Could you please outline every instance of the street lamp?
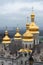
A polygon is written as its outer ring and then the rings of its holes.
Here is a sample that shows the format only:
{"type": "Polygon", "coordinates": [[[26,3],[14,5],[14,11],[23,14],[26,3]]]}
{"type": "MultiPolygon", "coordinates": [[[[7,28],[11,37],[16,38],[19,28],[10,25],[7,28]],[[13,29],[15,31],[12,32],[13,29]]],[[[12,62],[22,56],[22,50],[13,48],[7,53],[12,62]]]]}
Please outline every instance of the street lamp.
{"type": "Polygon", "coordinates": [[[29,65],[33,65],[34,59],[33,61],[32,55],[29,59],[29,65]]]}

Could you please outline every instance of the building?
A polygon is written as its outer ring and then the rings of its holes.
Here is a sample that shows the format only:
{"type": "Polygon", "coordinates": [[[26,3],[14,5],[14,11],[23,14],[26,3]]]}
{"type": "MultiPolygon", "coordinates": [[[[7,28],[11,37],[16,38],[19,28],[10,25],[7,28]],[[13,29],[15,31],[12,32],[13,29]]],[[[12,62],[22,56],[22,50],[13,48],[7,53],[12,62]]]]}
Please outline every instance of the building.
{"type": "Polygon", "coordinates": [[[29,48],[27,49],[32,48],[33,48],[33,43],[34,39],[33,38],[33,34],[31,34],[31,32],[29,30],[29,25],[30,24],[26,23],[26,30],[24,34],[23,33],[23,37],[22,41],[23,39],[24,48],[29,48]]]}
{"type": "MultiPolygon", "coordinates": [[[[34,22],[34,19],[35,19],[35,13],[32,11],[32,14],[31,14],[31,23],[26,23],[26,30],[23,35],[20,34],[19,29],[18,27],[16,28],[16,32],[13,38],[15,42],[14,42],[14,44],[16,43],[17,44],[18,41],[18,45],[20,40],[20,45],[21,45],[21,41],[24,49],[32,49],[34,44],[34,41],[35,41],[35,45],[38,45],[39,44],[39,27],[36,25],[36,23],[34,22]]],[[[4,65],[7,64],[7,65],[10,64],[10,65],[14,65],[16,61],[15,60],[15,54],[12,55],[10,54],[10,51],[8,47],[11,44],[12,46],[14,47],[14,45],[12,45],[12,41],[11,38],[8,36],[8,31],[7,31],[7,28],[5,32],[5,36],[3,37],[3,40],[2,40],[2,49],[0,50],[0,55],[3,55],[3,56],[0,56],[0,63],[2,62],[3,63],[2,65],[4,64],[4,65]],[[7,48],[7,50],[5,50],[5,47],[7,48]],[[1,51],[3,51],[1,52],[1,51]],[[4,52],[2,53],[2,52],[4,52]],[[14,58],[12,59],[12,58],[14,58]],[[13,60],[14,59],[14,60],[13,60]],[[14,61],[14,62],[13,62],[14,61]],[[14,63],[14,64],[13,63],[14,63]]],[[[19,58],[19,60],[17,60],[17,62],[21,62],[21,59],[22,59],[23,63],[24,63],[24,61],[27,61],[28,59],[29,54],[27,54],[27,56],[25,57],[25,54],[23,53],[23,55],[22,58],[19,58]],[[23,61],[23,60],[25,60],[23,61]],[[25,59],[24,58],[25,58],[25,59]]],[[[21,50],[21,47],[20,47],[21,50]]],[[[16,54],[19,55],[19,54],[16,54]]],[[[25,65],[25,64],[22,64],[25,65]]],[[[18,65],[20,65],[18,64],[18,65]]],[[[18,46],[19,47],[19,46],[18,46]]],[[[15,51],[15,50],[14,50],[15,51]]],[[[17,50],[18,51],[18,50],[17,50]]],[[[17,56],[16,56],[17,57],[17,56]]]]}
{"type": "Polygon", "coordinates": [[[29,29],[32,34],[33,34],[35,42],[35,45],[39,44],[39,28],[34,21],[35,17],[35,14],[32,10],[31,18],[31,22],[29,26],[29,29]]]}

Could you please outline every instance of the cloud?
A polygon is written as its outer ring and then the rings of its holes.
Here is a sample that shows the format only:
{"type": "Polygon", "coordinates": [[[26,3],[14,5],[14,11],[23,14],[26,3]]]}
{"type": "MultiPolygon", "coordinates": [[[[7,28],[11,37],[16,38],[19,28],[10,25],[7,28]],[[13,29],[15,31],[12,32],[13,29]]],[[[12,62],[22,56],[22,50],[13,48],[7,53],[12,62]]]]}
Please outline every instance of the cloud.
{"type": "Polygon", "coordinates": [[[34,9],[39,10],[43,10],[42,6],[43,6],[42,2],[36,2],[38,3],[34,2],[33,3],[31,2],[32,3],[26,2],[28,3],[24,2],[15,2],[13,3],[8,3],[4,5],[0,6],[0,14],[8,14],[12,13],[10,14],[15,13],[19,13],[23,10],[21,9],[26,9],[24,11],[27,9],[31,9],[33,5],[34,9]],[[36,6],[35,7],[35,5],[36,5],[36,6]]]}
{"type": "Polygon", "coordinates": [[[43,0],[0,0],[0,5],[2,5],[8,3],[19,2],[38,2],[43,1],[43,0]]]}
{"type": "MultiPolygon", "coordinates": [[[[0,26],[2,26],[2,23],[3,23],[3,26],[8,25],[9,26],[13,25],[14,26],[15,25],[16,26],[17,24],[20,24],[20,26],[22,26],[22,23],[24,25],[26,24],[26,18],[28,14],[28,16],[31,17],[29,16],[31,14],[31,11],[32,11],[32,7],[34,7],[34,11],[35,11],[37,17],[39,16],[39,22],[41,20],[41,22],[43,21],[42,15],[43,16],[43,9],[42,6],[43,6],[43,3],[42,2],[43,2],[43,0],[0,0],[1,5],[0,5],[0,22],[1,23],[0,26]],[[40,18],[41,18],[41,19],[40,18]],[[42,20],[41,19],[42,19],[42,20]],[[12,23],[13,22],[13,23],[12,23]],[[16,22],[16,23],[15,23],[16,22]]],[[[38,23],[37,21],[36,22],[39,25],[43,23],[38,23]]]]}

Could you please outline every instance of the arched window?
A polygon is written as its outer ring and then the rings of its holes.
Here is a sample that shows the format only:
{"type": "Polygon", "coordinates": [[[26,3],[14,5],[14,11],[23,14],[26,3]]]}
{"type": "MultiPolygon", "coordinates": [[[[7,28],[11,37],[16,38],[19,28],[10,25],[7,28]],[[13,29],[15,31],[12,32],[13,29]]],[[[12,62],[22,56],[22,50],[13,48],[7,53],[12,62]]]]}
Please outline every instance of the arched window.
{"type": "Polygon", "coordinates": [[[29,46],[30,50],[31,48],[31,43],[29,46]]]}
{"type": "Polygon", "coordinates": [[[25,57],[27,56],[27,53],[24,53],[25,57]]]}
{"type": "Polygon", "coordinates": [[[26,43],[25,48],[27,48],[27,44],[26,43]]]}

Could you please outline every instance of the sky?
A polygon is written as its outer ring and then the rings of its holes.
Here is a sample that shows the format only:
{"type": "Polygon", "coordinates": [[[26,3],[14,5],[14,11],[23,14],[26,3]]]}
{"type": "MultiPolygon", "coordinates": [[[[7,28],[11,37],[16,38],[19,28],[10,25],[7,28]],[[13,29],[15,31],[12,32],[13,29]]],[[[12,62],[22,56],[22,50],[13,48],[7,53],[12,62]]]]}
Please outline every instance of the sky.
{"type": "Polygon", "coordinates": [[[43,0],[0,0],[0,28],[3,27],[7,27],[5,26],[10,27],[23,27],[24,28],[26,24],[27,20],[27,15],[28,17],[28,21],[30,24],[31,20],[30,16],[32,11],[32,6],[35,13],[35,23],[40,27],[38,28],[43,29],[43,0]]]}

